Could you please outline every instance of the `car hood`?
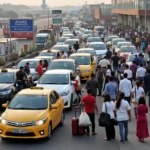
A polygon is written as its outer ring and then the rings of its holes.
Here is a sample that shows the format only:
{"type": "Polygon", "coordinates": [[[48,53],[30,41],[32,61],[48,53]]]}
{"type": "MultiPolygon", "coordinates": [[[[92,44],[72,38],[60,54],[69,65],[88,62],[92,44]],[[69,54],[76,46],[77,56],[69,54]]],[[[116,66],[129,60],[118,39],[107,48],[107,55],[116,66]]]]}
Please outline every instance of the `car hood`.
{"type": "Polygon", "coordinates": [[[128,56],[132,53],[121,53],[121,57],[122,56],[126,58],[128,58],[128,56]]]}
{"type": "Polygon", "coordinates": [[[90,65],[80,65],[80,70],[82,71],[87,70],[91,68],[90,65]]]}
{"type": "Polygon", "coordinates": [[[6,111],[2,114],[2,118],[10,121],[17,122],[26,122],[37,121],[43,119],[47,117],[47,110],[18,110],[6,109],[6,111]]]}
{"type": "Polygon", "coordinates": [[[107,50],[94,50],[96,51],[96,55],[99,55],[106,54],[107,50]]]}
{"type": "Polygon", "coordinates": [[[63,45],[65,43],[63,42],[57,42],[58,45],[63,45]]]}
{"type": "Polygon", "coordinates": [[[69,90],[70,86],[69,84],[60,84],[62,85],[56,84],[37,84],[37,87],[41,87],[45,89],[53,89],[59,93],[59,94],[63,92],[67,92],[65,91],[69,90]]]}
{"type": "Polygon", "coordinates": [[[4,84],[0,83],[0,91],[5,91],[3,90],[9,89],[13,86],[13,82],[12,84],[4,84]]]}
{"type": "Polygon", "coordinates": [[[132,63],[133,62],[126,62],[127,65],[128,63],[129,67],[132,63]]]}

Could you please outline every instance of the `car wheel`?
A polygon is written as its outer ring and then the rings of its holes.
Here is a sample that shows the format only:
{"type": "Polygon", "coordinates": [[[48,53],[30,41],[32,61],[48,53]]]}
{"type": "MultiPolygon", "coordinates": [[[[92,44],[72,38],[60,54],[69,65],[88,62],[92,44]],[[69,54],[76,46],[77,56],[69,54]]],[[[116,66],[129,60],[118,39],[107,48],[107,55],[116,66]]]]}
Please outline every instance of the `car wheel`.
{"type": "Polygon", "coordinates": [[[63,110],[61,118],[60,125],[63,126],[64,124],[65,115],[64,110],[63,110]]]}
{"type": "Polygon", "coordinates": [[[70,107],[69,109],[72,110],[73,98],[73,94],[71,94],[70,107]]]}
{"type": "Polygon", "coordinates": [[[48,133],[47,140],[50,140],[51,139],[52,131],[52,126],[53,125],[49,124],[48,129],[48,133]]]}

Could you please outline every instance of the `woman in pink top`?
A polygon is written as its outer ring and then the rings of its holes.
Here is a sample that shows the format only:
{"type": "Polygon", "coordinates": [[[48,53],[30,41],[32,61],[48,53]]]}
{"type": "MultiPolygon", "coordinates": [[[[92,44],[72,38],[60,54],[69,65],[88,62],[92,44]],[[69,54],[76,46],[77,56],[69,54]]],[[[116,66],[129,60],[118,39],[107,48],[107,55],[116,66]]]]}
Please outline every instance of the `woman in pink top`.
{"type": "Polygon", "coordinates": [[[144,138],[145,138],[149,137],[148,126],[147,118],[146,113],[148,113],[148,108],[145,101],[144,97],[140,97],[139,99],[139,103],[137,107],[137,128],[136,135],[138,138],[140,142],[144,142],[144,138]]]}

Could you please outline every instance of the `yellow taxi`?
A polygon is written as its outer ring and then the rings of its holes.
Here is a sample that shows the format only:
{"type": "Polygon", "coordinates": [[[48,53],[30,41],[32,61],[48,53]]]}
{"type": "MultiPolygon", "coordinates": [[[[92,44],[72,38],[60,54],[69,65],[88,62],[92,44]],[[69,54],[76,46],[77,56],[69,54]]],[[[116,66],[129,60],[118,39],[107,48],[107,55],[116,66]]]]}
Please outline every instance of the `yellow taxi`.
{"type": "Polygon", "coordinates": [[[72,54],[68,57],[71,59],[75,59],[77,62],[80,68],[80,74],[81,80],[89,80],[91,78],[91,74],[94,73],[95,75],[96,71],[96,62],[92,55],[89,53],[76,53],[72,54]]]}
{"type": "Polygon", "coordinates": [[[51,50],[47,49],[49,50],[42,50],[39,55],[40,56],[52,56],[56,59],[61,55],[60,52],[60,50],[51,50]]]}
{"type": "Polygon", "coordinates": [[[2,139],[9,138],[23,138],[27,139],[29,138],[33,139],[44,138],[50,139],[51,137],[52,132],[55,127],[60,124],[63,125],[64,121],[64,104],[63,99],[59,96],[57,92],[51,89],[45,89],[37,87],[33,87],[29,89],[25,89],[21,91],[14,97],[10,103],[11,104],[3,104],[3,105],[6,109],[4,113],[2,115],[0,119],[0,136],[2,139]]]}

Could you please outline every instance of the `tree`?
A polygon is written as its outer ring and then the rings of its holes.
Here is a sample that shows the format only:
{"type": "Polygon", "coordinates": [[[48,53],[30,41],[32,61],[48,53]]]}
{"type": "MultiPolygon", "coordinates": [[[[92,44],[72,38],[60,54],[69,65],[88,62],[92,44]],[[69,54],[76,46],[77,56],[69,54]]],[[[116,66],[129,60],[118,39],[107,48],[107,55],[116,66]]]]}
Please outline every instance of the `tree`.
{"type": "Polygon", "coordinates": [[[7,11],[4,13],[4,17],[12,19],[18,18],[18,14],[16,12],[12,11],[7,11]]]}
{"type": "Polygon", "coordinates": [[[25,17],[33,18],[33,15],[29,13],[24,15],[26,16],[25,17]]]}

